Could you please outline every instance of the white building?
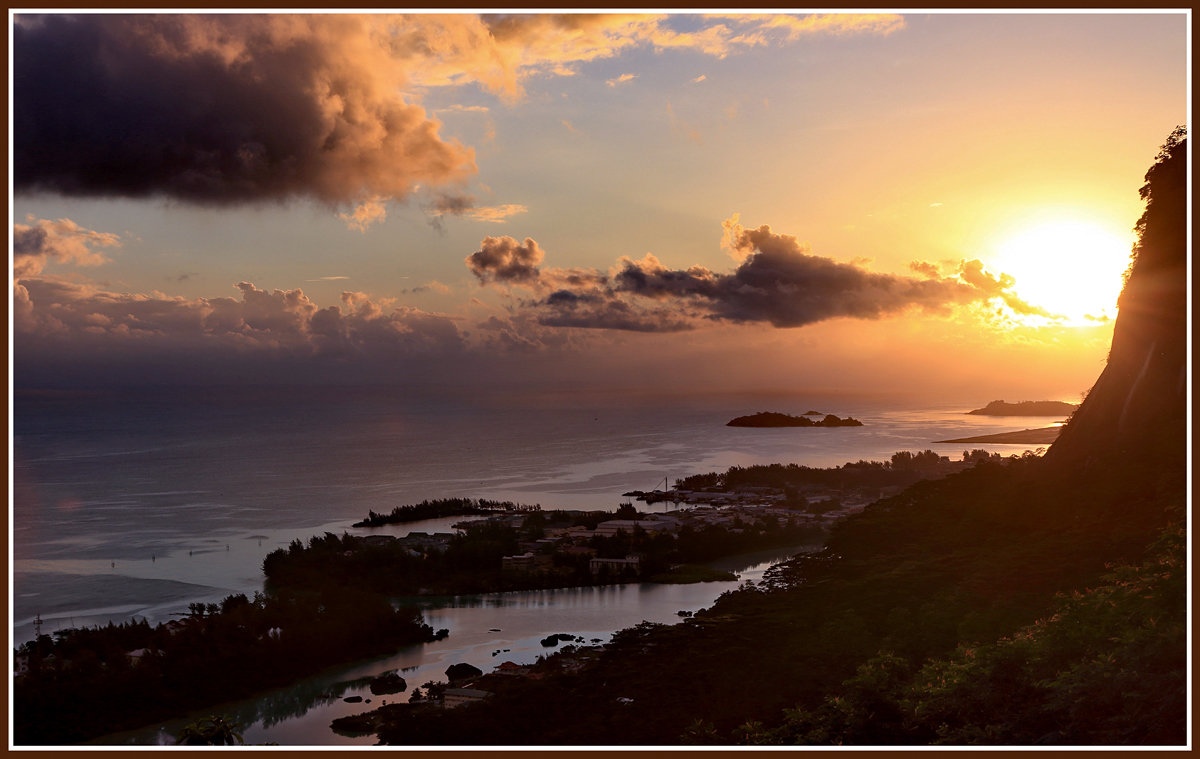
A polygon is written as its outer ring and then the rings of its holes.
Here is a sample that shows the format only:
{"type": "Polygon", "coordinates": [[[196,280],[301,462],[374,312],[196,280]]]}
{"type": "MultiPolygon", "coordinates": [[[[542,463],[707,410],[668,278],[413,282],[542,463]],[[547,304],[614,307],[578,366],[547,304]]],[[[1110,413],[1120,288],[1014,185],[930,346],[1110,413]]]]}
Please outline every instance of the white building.
{"type": "Polygon", "coordinates": [[[623,559],[591,558],[589,564],[589,571],[594,575],[599,573],[602,569],[606,567],[618,573],[629,571],[636,573],[640,570],[640,558],[634,556],[630,556],[623,559]]]}

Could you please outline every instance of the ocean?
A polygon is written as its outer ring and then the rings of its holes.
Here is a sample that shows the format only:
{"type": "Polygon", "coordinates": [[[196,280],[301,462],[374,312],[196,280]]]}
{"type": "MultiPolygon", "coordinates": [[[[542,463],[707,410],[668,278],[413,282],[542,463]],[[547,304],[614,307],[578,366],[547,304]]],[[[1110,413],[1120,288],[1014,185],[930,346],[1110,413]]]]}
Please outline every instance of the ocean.
{"type": "MultiPolygon", "coordinates": [[[[896,397],[802,393],[787,395],[634,396],[594,394],[418,393],[387,388],[292,388],[176,389],[137,392],[18,393],[13,401],[11,626],[14,644],[58,629],[145,617],[153,624],[185,611],[188,604],[261,589],[263,556],[277,547],[327,531],[340,533],[369,512],[440,497],[485,497],[567,509],[615,509],[625,491],[661,487],[665,481],[737,465],[778,462],[831,467],[860,459],[886,460],[894,451],[932,449],[956,459],[967,446],[1017,454],[1030,446],[934,445],[931,441],[1048,425],[1052,419],[969,416],[964,411],[984,405],[989,398],[952,399],[934,404],[896,397]],[[863,427],[762,429],[725,427],[731,417],[765,410],[799,414],[812,410],[860,419],[863,427]]],[[[447,529],[452,520],[386,528],[396,534],[447,529]]]]}

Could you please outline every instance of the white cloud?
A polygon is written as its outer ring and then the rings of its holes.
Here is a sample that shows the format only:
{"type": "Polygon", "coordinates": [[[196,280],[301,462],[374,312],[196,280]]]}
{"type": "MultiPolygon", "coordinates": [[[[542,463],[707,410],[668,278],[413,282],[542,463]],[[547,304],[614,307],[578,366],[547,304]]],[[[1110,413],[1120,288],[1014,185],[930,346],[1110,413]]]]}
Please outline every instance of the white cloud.
{"type": "Polygon", "coordinates": [[[606,84],[610,87],[615,87],[620,84],[624,84],[637,78],[639,75],[627,73],[615,78],[606,80],[606,84]]]}

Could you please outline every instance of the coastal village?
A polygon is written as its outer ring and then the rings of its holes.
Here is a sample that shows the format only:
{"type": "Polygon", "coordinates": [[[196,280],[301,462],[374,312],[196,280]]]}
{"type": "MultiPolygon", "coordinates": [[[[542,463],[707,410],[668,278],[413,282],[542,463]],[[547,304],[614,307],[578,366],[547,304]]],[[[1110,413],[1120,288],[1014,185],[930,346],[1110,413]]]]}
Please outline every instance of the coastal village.
{"type": "MultiPolygon", "coordinates": [[[[656,513],[638,513],[630,518],[607,519],[592,527],[568,523],[570,512],[547,512],[551,519],[562,514],[564,521],[548,521],[538,529],[539,536],[518,542],[521,553],[502,557],[502,570],[507,573],[528,574],[550,570],[555,564],[555,556],[588,557],[591,574],[597,575],[606,570],[616,573],[636,573],[640,568],[640,557],[635,554],[622,557],[600,557],[594,543],[596,538],[611,538],[623,533],[631,537],[641,532],[649,536],[662,534],[677,535],[684,529],[700,530],[710,527],[720,527],[734,534],[786,527],[823,526],[844,515],[860,509],[869,502],[890,493],[851,491],[814,494],[797,503],[789,500],[781,489],[754,487],[734,492],[672,490],[647,492],[635,491],[625,495],[650,503],[666,501],[680,508],[656,513]]],[[[431,550],[445,550],[456,536],[452,533],[411,532],[405,537],[375,535],[362,538],[365,544],[385,544],[394,542],[405,547],[412,557],[422,555],[431,550]]],[[[457,529],[467,529],[487,524],[502,525],[527,533],[529,513],[506,513],[479,519],[463,520],[452,525],[457,529]]],[[[623,510],[633,511],[632,504],[624,503],[623,510]]]]}
{"type": "MultiPolygon", "coordinates": [[[[521,575],[553,570],[557,556],[588,556],[591,574],[609,573],[637,575],[642,557],[635,553],[619,558],[598,557],[594,539],[628,535],[676,535],[686,527],[697,530],[716,526],[735,534],[750,530],[803,526],[824,527],[874,501],[897,494],[905,488],[901,485],[877,487],[829,487],[811,486],[794,489],[746,485],[726,489],[715,487],[688,489],[677,485],[673,489],[625,492],[623,497],[650,504],[668,503],[666,512],[636,513],[630,501],[621,504],[621,512],[635,517],[602,520],[593,527],[550,521],[540,528],[540,537],[519,542],[522,553],[502,557],[502,572],[521,575]]],[[[567,645],[530,666],[502,660],[489,674],[473,667],[447,674],[449,681],[425,693],[424,705],[449,709],[492,698],[499,685],[510,678],[542,678],[552,671],[570,671],[582,668],[604,651],[606,645],[593,640],[590,645],[567,645]]],[[[431,549],[444,550],[455,536],[451,533],[410,533],[407,537],[371,536],[367,540],[398,541],[416,554],[431,549]]],[[[452,526],[464,530],[484,524],[500,524],[519,530],[527,529],[528,513],[503,513],[481,519],[462,520],[452,526]]],[[[976,462],[965,456],[961,462],[938,456],[923,465],[925,478],[940,478],[971,466],[976,462]]],[[[336,721],[335,728],[353,733],[375,721],[371,713],[336,721]]],[[[578,639],[562,633],[542,641],[547,648],[578,639]]],[[[680,612],[685,622],[704,624],[690,613],[680,612]]],[[[559,516],[573,512],[550,512],[559,516]]]]}
{"type": "MultiPolygon", "coordinates": [[[[862,509],[867,503],[900,491],[902,487],[838,489],[809,488],[801,498],[777,488],[750,486],[732,490],[701,490],[631,491],[623,495],[648,503],[666,502],[678,508],[656,513],[638,513],[636,518],[603,520],[593,527],[547,523],[542,529],[543,537],[519,543],[524,553],[502,557],[504,573],[529,574],[553,569],[556,554],[588,555],[590,572],[636,573],[642,557],[632,554],[622,558],[600,558],[591,544],[594,538],[640,533],[677,535],[685,526],[695,530],[713,526],[737,533],[776,526],[803,526],[824,527],[841,517],[862,509]]],[[[607,646],[595,640],[585,645],[575,636],[559,633],[541,641],[549,649],[568,642],[551,655],[529,665],[503,660],[487,673],[475,667],[456,665],[447,671],[447,684],[427,683],[425,694],[417,693],[410,703],[435,708],[451,709],[492,698],[512,678],[542,679],[552,672],[579,670],[595,660],[607,646]]],[[[410,533],[407,537],[371,536],[367,540],[397,541],[415,552],[448,546],[453,533],[410,533]]],[[[382,713],[367,713],[335,720],[333,729],[350,734],[371,732],[382,713]]],[[[488,523],[523,529],[529,514],[502,514],[480,519],[465,520],[452,525],[460,530],[488,523]]],[[[941,462],[947,473],[963,468],[963,462],[941,462]]],[[[702,620],[687,612],[679,613],[686,623],[704,624],[702,620]]],[[[627,502],[621,506],[627,513],[633,506],[627,502]]]]}
{"type": "MultiPolygon", "coordinates": [[[[583,512],[557,510],[504,512],[480,518],[465,519],[451,525],[461,531],[492,525],[508,527],[522,534],[517,553],[501,557],[501,569],[507,575],[530,575],[550,571],[570,560],[586,557],[591,575],[638,576],[643,558],[635,551],[623,556],[600,556],[597,538],[678,535],[685,530],[698,531],[716,527],[735,535],[801,527],[822,528],[878,499],[899,493],[907,484],[875,486],[852,482],[837,487],[811,484],[785,488],[762,485],[683,487],[685,480],[666,490],[623,492],[625,498],[649,504],[666,504],[666,511],[639,513],[630,500],[622,503],[614,518],[581,525],[583,512]]],[[[411,532],[406,536],[372,535],[361,538],[364,545],[397,545],[414,558],[446,550],[457,536],[448,532],[433,533],[411,532]]],[[[921,473],[913,478],[939,478],[973,465],[972,460],[953,461],[946,457],[931,456],[916,467],[921,473]]]]}

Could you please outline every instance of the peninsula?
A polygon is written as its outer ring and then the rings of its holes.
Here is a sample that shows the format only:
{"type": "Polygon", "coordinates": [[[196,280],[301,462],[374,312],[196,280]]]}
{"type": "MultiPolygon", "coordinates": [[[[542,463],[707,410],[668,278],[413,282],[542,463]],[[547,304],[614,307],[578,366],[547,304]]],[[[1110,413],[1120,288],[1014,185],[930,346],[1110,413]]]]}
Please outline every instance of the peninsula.
{"type": "Polygon", "coordinates": [[[379,514],[371,510],[367,518],[354,523],[352,527],[376,527],[391,524],[399,524],[427,519],[455,516],[476,515],[483,515],[506,512],[511,513],[526,513],[540,510],[540,505],[530,505],[518,504],[508,501],[498,501],[486,499],[452,498],[425,500],[418,504],[395,507],[389,514],[379,514]]]}
{"type": "Polygon", "coordinates": [[[802,416],[796,416],[775,412],[760,412],[752,415],[737,417],[728,422],[726,426],[742,427],[853,427],[862,426],[861,422],[851,417],[841,418],[829,413],[817,422],[802,416]]]}
{"type": "Polygon", "coordinates": [[[1058,401],[1024,401],[1016,403],[1008,403],[1002,400],[994,400],[981,409],[977,409],[965,412],[974,415],[1003,416],[1068,416],[1076,410],[1077,404],[1058,401]]]}
{"type": "Polygon", "coordinates": [[[684,509],[671,514],[640,514],[632,504],[622,504],[615,512],[566,510],[507,512],[454,524],[455,533],[411,533],[403,538],[382,534],[364,536],[328,533],[271,552],[264,560],[263,571],[272,590],[303,593],[326,587],[352,587],[384,597],[463,594],[603,585],[637,581],[673,583],[732,579],[728,574],[706,571],[700,565],[724,556],[800,543],[824,532],[831,521],[822,509],[810,508],[808,502],[780,503],[763,495],[752,504],[731,504],[725,508],[684,509]]]}

